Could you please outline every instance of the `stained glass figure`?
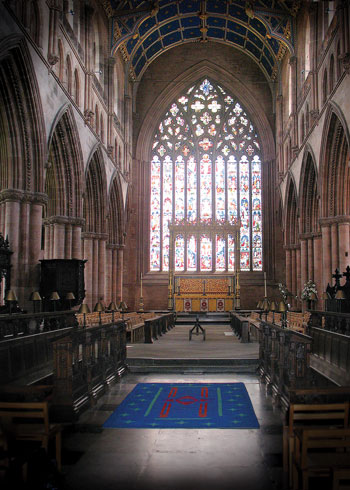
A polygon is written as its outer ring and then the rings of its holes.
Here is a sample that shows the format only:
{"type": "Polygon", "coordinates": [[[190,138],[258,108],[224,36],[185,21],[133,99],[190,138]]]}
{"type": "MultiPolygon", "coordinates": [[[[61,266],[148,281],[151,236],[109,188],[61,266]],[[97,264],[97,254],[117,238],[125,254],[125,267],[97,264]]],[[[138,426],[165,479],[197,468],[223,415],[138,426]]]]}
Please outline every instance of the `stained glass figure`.
{"type": "Polygon", "coordinates": [[[204,154],[202,159],[200,163],[200,217],[203,222],[209,221],[212,217],[212,174],[211,161],[208,154],[204,154]]]}
{"type": "Polygon", "coordinates": [[[187,270],[190,271],[196,271],[197,269],[197,241],[195,236],[189,236],[187,240],[187,270]]]}
{"type": "Polygon", "coordinates": [[[210,237],[206,235],[202,235],[200,241],[200,270],[203,271],[208,271],[212,270],[212,241],[210,237]]]}
{"type": "Polygon", "coordinates": [[[229,234],[228,237],[228,270],[230,271],[234,271],[235,269],[235,240],[233,235],[229,234]]]}
{"type": "Polygon", "coordinates": [[[185,243],[183,235],[177,235],[175,241],[175,269],[176,271],[180,271],[184,270],[184,243],[185,243]]]}
{"type": "Polygon", "coordinates": [[[216,218],[217,221],[224,222],[226,218],[225,193],[225,162],[222,156],[218,156],[215,166],[215,182],[216,218]]]}
{"type": "Polygon", "coordinates": [[[218,235],[216,235],[216,271],[225,271],[226,269],[226,259],[225,261],[226,256],[225,252],[226,246],[226,242],[224,238],[218,235]]]}
{"type": "Polygon", "coordinates": [[[262,167],[259,138],[249,117],[242,105],[225,89],[211,80],[204,78],[176,98],[158,124],[152,145],[150,189],[150,271],[167,271],[169,267],[169,222],[208,223],[212,221],[235,223],[240,219],[239,245],[240,249],[239,264],[235,264],[235,241],[232,235],[224,236],[222,241],[218,235],[201,237],[199,245],[195,236],[178,235],[174,252],[175,270],[202,271],[212,270],[214,265],[217,271],[234,271],[237,266],[242,270],[263,270],[262,185],[261,186],[262,167]]]}

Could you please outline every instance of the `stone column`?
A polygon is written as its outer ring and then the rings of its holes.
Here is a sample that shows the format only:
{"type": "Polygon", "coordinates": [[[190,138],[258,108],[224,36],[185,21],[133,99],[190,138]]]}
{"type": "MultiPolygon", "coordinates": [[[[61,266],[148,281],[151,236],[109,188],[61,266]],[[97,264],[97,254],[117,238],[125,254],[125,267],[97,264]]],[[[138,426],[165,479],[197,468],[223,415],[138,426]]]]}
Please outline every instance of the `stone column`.
{"type": "Polygon", "coordinates": [[[117,295],[118,287],[118,250],[116,245],[115,247],[112,251],[112,297],[115,302],[117,302],[117,298],[118,294],[117,295]]]}
{"type": "Polygon", "coordinates": [[[56,259],[63,259],[65,256],[65,225],[61,223],[56,221],[54,224],[53,229],[54,233],[53,240],[53,258],[56,259]]]}
{"type": "MultiPolygon", "coordinates": [[[[298,142],[298,133],[297,108],[297,72],[296,74],[297,66],[297,60],[296,56],[291,56],[289,61],[291,73],[291,82],[292,88],[291,95],[292,93],[291,108],[291,113],[293,117],[293,123],[292,144],[292,148],[297,148],[298,142]]],[[[294,151],[293,154],[294,157],[294,151]]]]}
{"type": "Polygon", "coordinates": [[[295,296],[296,292],[296,258],[295,249],[293,249],[290,251],[291,257],[291,291],[295,296]]]}
{"type": "Polygon", "coordinates": [[[301,247],[300,251],[301,255],[301,289],[307,281],[308,279],[308,254],[307,239],[303,238],[305,239],[301,239],[301,247]]]}
{"type": "Polygon", "coordinates": [[[28,286],[32,286],[31,289],[38,289],[40,279],[39,275],[40,267],[39,259],[41,258],[42,225],[42,212],[44,203],[46,200],[45,196],[38,196],[31,206],[30,213],[30,222],[29,245],[29,261],[28,259],[30,275],[28,283],[28,286]]]}
{"type": "Polygon", "coordinates": [[[332,269],[332,273],[334,273],[335,269],[339,267],[338,250],[338,227],[337,223],[332,223],[331,226],[331,251],[332,269]]]}
{"type": "Polygon", "coordinates": [[[86,296],[85,300],[91,309],[95,306],[92,304],[93,298],[92,292],[93,276],[93,238],[91,233],[85,233],[82,233],[83,245],[83,258],[88,261],[85,264],[85,282],[86,296]]]}
{"type": "Polygon", "coordinates": [[[113,245],[108,243],[106,245],[106,269],[105,267],[106,275],[105,300],[107,305],[112,301],[114,301],[112,289],[113,267],[113,245]]]}
{"type": "Polygon", "coordinates": [[[286,255],[286,285],[288,290],[291,291],[292,291],[292,284],[291,265],[291,251],[290,249],[286,249],[285,251],[286,255]]]}
{"type": "Polygon", "coordinates": [[[108,239],[108,235],[101,235],[99,240],[98,259],[98,298],[102,298],[105,299],[106,279],[106,240],[108,239]]]}
{"type": "Polygon", "coordinates": [[[92,261],[92,300],[93,304],[92,307],[96,306],[95,305],[99,300],[99,260],[98,262],[99,254],[99,241],[95,233],[94,241],[93,239],[92,261]]]}
{"type": "Polygon", "coordinates": [[[296,289],[295,293],[300,299],[301,286],[302,288],[301,279],[301,250],[302,249],[298,248],[296,250],[296,289]]]}
{"type": "Polygon", "coordinates": [[[4,236],[7,237],[8,236],[10,247],[13,253],[11,257],[11,262],[12,266],[11,271],[11,286],[17,294],[18,290],[19,274],[20,274],[19,267],[19,239],[20,241],[19,233],[20,211],[20,202],[15,200],[10,200],[10,196],[6,201],[5,224],[5,231],[4,236]]]}
{"type": "Polygon", "coordinates": [[[72,257],[72,225],[68,223],[68,224],[65,225],[65,251],[64,258],[67,259],[71,259],[72,257]]]}
{"type": "Polygon", "coordinates": [[[314,236],[313,241],[313,245],[314,251],[313,249],[314,267],[314,277],[313,279],[317,289],[318,293],[318,304],[322,304],[322,265],[321,267],[322,261],[322,237],[320,234],[314,236]]]}
{"type": "Polygon", "coordinates": [[[84,220],[80,219],[77,218],[73,226],[72,231],[72,258],[79,259],[83,258],[82,257],[82,240],[81,236],[82,232],[82,227],[84,223],[84,220]]]}
{"type": "Polygon", "coordinates": [[[123,300],[123,259],[124,245],[119,245],[118,249],[117,260],[117,291],[116,291],[118,303],[123,300]]]}
{"type": "Polygon", "coordinates": [[[331,283],[332,273],[332,269],[331,246],[331,228],[329,224],[321,224],[322,236],[322,292],[326,292],[327,284],[331,283]]]}
{"type": "Polygon", "coordinates": [[[345,272],[347,265],[350,265],[349,262],[349,233],[350,231],[348,222],[338,222],[339,252],[339,268],[341,273],[345,272]]]}
{"type": "Polygon", "coordinates": [[[308,279],[306,280],[313,280],[314,272],[313,250],[313,238],[311,237],[307,239],[308,253],[308,279]]]}

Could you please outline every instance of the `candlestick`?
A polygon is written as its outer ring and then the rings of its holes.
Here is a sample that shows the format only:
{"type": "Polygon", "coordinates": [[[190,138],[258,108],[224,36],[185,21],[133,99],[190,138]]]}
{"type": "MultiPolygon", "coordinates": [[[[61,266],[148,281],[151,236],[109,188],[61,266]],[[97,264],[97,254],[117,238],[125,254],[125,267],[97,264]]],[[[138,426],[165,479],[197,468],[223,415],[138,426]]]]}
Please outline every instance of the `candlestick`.
{"type": "Polygon", "coordinates": [[[265,293],[264,296],[265,298],[267,297],[267,293],[266,278],[266,272],[264,272],[264,289],[265,293]]]}

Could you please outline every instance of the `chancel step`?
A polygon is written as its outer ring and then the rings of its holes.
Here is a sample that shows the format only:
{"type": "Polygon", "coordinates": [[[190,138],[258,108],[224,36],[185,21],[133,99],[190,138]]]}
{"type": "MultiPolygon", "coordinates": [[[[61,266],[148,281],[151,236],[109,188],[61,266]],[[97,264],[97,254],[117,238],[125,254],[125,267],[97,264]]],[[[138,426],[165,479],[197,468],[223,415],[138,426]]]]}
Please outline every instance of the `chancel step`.
{"type": "Polygon", "coordinates": [[[215,359],[211,358],[205,359],[178,359],[169,359],[135,358],[131,358],[127,360],[128,367],[131,372],[146,372],[189,373],[199,372],[206,373],[221,372],[230,373],[254,373],[258,369],[259,361],[256,359],[215,359]]]}

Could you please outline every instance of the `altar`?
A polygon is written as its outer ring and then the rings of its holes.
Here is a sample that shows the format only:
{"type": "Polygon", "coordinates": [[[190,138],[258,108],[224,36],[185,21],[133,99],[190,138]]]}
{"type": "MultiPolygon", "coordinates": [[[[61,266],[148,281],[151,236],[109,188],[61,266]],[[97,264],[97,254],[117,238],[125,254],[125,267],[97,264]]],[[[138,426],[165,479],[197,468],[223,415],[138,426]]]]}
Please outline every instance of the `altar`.
{"type": "Polygon", "coordinates": [[[187,276],[175,275],[174,280],[175,285],[174,290],[174,301],[175,311],[180,312],[223,312],[231,311],[234,306],[234,276],[223,276],[219,277],[207,276],[187,276]]]}

